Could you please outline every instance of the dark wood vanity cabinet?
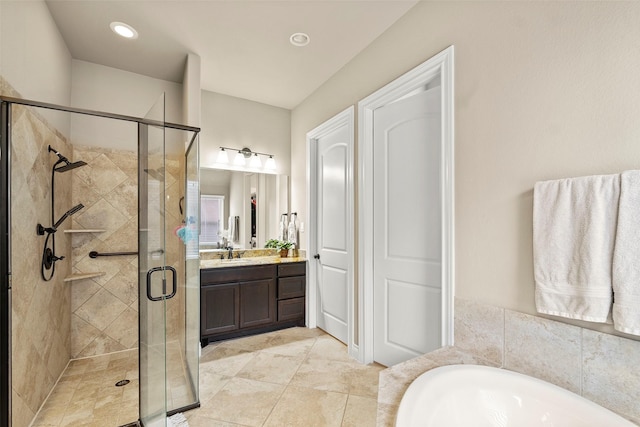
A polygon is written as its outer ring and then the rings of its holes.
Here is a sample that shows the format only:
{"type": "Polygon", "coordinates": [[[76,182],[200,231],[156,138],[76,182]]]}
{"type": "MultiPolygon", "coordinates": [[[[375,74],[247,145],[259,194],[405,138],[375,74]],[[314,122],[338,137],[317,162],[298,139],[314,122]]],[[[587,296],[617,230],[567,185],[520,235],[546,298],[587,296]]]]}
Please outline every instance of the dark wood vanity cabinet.
{"type": "Polygon", "coordinates": [[[278,321],[288,321],[298,319],[304,321],[305,313],[306,268],[306,263],[298,263],[282,264],[278,265],[278,321]]]}
{"type": "Polygon", "coordinates": [[[304,326],[305,312],[306,262],[215,268],[201,270],[201,344],[205,346],[212,341],[254,334],[298,325],[304,326]]]}

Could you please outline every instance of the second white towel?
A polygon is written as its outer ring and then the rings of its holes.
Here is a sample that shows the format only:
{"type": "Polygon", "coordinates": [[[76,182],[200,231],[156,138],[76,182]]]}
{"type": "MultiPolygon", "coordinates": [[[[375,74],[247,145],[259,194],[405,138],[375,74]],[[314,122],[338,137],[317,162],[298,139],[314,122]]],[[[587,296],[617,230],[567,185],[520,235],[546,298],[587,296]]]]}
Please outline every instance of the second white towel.
{"type": "Polygon", "coordinates": [[[595,322],[606,322],[609,316],[612,298],[612,263],[620,190],[620,175],[593,176],[541,182],[536,183],[534,190],[533,233],[534,276],[536,285],[535,296],[537,312],[558,316],[595,322]]]}
{"type": "Polygon", "coordinates": [[[624,171],[621,175],[620,199],[617,231],[613,262],[613,289],[614,293],[613,316],[615,330],[640,336],[640,170],[624,171]]]}

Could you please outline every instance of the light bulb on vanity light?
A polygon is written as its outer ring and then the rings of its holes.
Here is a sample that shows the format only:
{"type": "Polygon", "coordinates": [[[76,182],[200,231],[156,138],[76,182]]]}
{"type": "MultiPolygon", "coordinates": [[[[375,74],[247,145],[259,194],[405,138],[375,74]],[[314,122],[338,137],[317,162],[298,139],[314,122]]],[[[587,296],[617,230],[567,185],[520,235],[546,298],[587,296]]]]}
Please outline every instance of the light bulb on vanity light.
{"type": "Polygon", "coordinates": [[[250,167],[255,168],[260,168],[262,167],[262,163],[260,158],[257,153],[253,153],[255,154],[251,157],[250,163],[250,167]]]}
{"type": "Polygon", "coordinates": [[[276,169],[276,165],[275,160],[271,154],[267,160],[266,159],[265,165],[265,169],[271,170],[275,170],[276,169]]]}
{"type": "Polygon", "coordinates": [[[239,150],[236,155],[234,161],[234,165],[239,166],[244,166],[245,164],[245,157],[243,153],[239,150]]]}
{"type": "Polygon", "coordinates": [[[224,148],[221,147],[217,157],[216,163],[223,164],[228,164],[229,162],[229,160],[228,155],[224,148]]]}

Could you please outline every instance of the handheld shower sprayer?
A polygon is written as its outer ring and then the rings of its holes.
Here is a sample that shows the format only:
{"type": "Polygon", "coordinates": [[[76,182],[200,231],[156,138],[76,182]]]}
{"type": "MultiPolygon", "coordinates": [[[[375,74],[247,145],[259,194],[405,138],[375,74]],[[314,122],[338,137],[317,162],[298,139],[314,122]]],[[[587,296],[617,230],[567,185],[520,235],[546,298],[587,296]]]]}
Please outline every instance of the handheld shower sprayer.
{"type": "Polygon", "coordinates": [[[42,262],[41,275],[43,280],[48,281],[52,279],[55,271],[55,262],[64,259],[64,255],[59,257],[55,255],[55,234],[58,228],[68,217],[76,213],[84,207],[81,203],[70,209],[54,223],[54,214],[55,176],[55,172],[62,173],[88,164],[83,161],[70,162],[65,156],[49,145],[48,152],[53,152],[59,159],[53,164],[51,174],[51,227],[45,227],[41,224],[37,224],[37,235],[46,235],[42,256],[42,262]],[[48,246],[51,239],[51,247],[48,246]],[[52,270],[47,274],[46,270],[52,270]]]}
{"type": "Polygon", "coordinates": [[[37,225],[37,235],[44,235],[46,231],[47,233],[51,234],[55,233],[60,225],[70,216],[76,213],[83,208],[84,208],[84,204],[78,204],[66,212],[52,227],[46,228],[40,224],[37,225]]]}

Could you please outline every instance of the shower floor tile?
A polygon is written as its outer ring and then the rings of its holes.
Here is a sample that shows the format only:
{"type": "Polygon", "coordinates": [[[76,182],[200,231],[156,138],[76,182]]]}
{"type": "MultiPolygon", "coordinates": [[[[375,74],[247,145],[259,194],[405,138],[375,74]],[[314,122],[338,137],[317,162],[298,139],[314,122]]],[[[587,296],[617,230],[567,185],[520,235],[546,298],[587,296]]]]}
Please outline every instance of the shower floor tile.
{"type": "Polygon", "coordinates": [[[136,349],[122,352],[71,361],[32,424],[33,427],[90,426],[103,427],[115,427],[133,422],[138,419],[138,380],[129,376],[134,373],[137,378],[138,366],[138,351],[136,349]],[[129,379],[130,383],[120,388],[115,385],[119,380],[129,379]]]}
{"type": "MultiPolygon", "coordinates": [[[[200,363],[200,399],[201,407],[184,413],[191,427],[206,426],[247,426],[316,425],[320,427],[375,426],[377,403],[378,373],[385,368],[378,364],[362,365],[349,358],[345,345],[318,329],[291,328],[260,335],[215,343],[203,348],[200,363]]],[[[116,427],[134,423],[138,418],[138,349],[71,361],[32,424],[33,427],[90,426],[101,427],[116,427]],[[116,388],[115,382],[129,378],[130,384],[116,388]]],[[[175,403],[190,396],[184,397],[186,386],[178,373],[168,375],[171,400],[175,403]]],[[[174,350],[168,345],[168,354],[174,350]]]]}

